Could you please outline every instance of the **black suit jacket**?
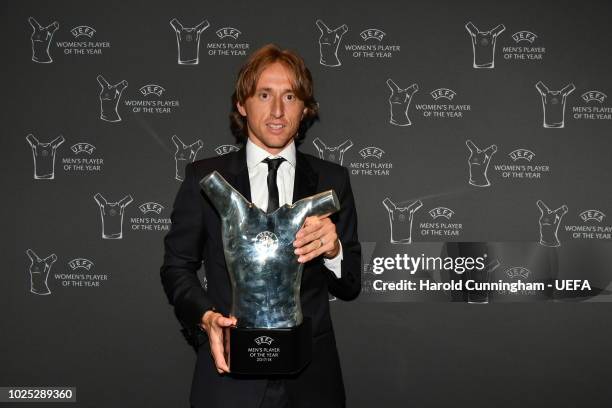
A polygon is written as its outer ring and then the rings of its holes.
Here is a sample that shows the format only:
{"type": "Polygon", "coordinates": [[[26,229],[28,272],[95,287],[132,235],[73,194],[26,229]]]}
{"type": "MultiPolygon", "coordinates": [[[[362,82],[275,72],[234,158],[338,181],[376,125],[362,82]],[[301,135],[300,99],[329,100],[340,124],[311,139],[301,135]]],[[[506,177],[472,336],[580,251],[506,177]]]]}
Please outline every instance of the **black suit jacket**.
{"type": "MultiPolygon", "coordinates": [[[[234,374],[218,375],[211,357],[207,336],[198,326],[205,311],[214,309],[227,316],[231,307],[231,289],[222,246],[220,217],[199,186],[199,181],[215,169],[246,198],[251,201],[250,185],[246,160],[246,148],[238,151],[221,156],[197,161],[187,165],[184,180],[177,194],[171,216],[172,226],[165,238],[165,254],[161,274],[163,286],[188,339],[198,352],[191,392],[191,404],[196,407],[257,407],[262,399],[267,382],[266,378],[240,378],[234,374]],[[207,291],[202,286],[196,273],[203,263],[207,279],[207,291]]],[[[293,201],[333,188],[340,199],[341,210],[331,216],[343,246],[342,274],[339,279],[325,267],[321,256],[305,264],[301,285],[301,298],[303,314],[311,318],[313,325],[313,358],[309,365],[297,375],[283,378],[293,407],[344,407],[345,394],[329,309],[328,292],[341,300],[351,300],[359,294],[361,285],[360,277],[361,251],[357,235],[357,215],[348,172],[345,168],[297,151],[293,201]]]]}

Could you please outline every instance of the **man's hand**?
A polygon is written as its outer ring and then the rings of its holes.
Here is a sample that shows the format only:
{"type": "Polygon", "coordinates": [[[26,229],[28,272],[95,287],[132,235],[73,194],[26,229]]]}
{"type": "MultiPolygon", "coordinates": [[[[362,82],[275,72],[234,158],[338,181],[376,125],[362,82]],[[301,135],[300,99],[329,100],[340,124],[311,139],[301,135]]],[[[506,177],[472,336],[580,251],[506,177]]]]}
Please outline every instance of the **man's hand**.
{"type": "Polygon", "coordinates": [[[229,373],[229,367],[227,361],[227,355],[229,350],[227,342],[230,339],[224,335],[224,331],[230,327],[236,325],[237,321],[236,317],[226,317],[219,313],[210,310],[205,312],[201,320],[201,326],[204,328],[208,335],[210,346],[210,350],[217,370],[219,374],[225,373],[229,373]]]}
{"type": "Polygon", "coordinates": [[[315,216],[307,217],[303,226],[296,235],[296,239],[293,244],[296,249],[294,253],[298,255],[298,262],[303,263],[307,262],[317,257],[322,254],[327,258],[333,258],[338,255],[340,248],[335,224],[329,218],[329,214],[319,217],[315,216]]]}

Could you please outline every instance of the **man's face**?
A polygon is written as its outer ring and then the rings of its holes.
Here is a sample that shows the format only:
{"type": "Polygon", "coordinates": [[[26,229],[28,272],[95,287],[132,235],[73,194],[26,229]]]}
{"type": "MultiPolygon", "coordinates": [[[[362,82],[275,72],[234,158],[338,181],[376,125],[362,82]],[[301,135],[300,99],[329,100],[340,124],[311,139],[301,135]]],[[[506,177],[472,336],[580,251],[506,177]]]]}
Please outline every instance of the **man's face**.
{"type": "Polygon", "coordinates": [[[281,63],[276,62],[269,65],[262,71],[257,83],[254,95],[246,99],[244,106],[237,102],[237,108],[241,115],[247,118],[248,135],[253,143],[273,154],[278,154],[292,141],[298,130],[301,121],[306,111],[303,101],[297,98],[292,88],[293,73],[281,63]]]}

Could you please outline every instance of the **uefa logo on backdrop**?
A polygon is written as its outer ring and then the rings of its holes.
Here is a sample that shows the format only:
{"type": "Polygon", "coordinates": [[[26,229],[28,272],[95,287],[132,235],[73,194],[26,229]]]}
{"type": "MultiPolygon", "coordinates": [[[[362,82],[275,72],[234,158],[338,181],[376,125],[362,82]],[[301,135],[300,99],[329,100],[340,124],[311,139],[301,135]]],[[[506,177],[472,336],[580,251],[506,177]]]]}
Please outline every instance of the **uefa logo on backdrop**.
{"type": "Polygon", "coordinates": [[[602,212],[598,210],[594,209],[590,209],[592,210],[586,210],[580,213],[579,217],[583,222],[594,221],[598,223],[601,223],[606,215],[602,212]]]}
{"type": "Polygon", "coordinates": [[[149,213],[154,213],[158,215],[164,210],[164,206],[158,203],[154,202],[147,202],[138,206],[139,209],[143,215],[145,215],[149,213]]]}
{"type": "Polygon", "coordinates": [[[162,95],[165,90],[162,86],[154,84],[148,84],[143,86],[139,89],[140,93],[144,96],[155,95],[159,97],[162,96],[162,95]]]}
{"type": "Polygon", "coordinates": [[[608,97],[605,93],[599,90],[590,90],[583,93],[580,98],[581,105],[573,106],[572,111],[574,119],[587,120],[612,120],[612,106],[605,104],[606,100],[608,97]]]}
{"type": "Polygon", "coordinates": [[[78,142],[80,143],[76,143],[70,147],[70,150],[76,155],[86,155],[91,156],[95,150],[96,148],[95,146],[89,143],[85,142],[78,142]]]}
{"type": "Polygon", "coordinates": [[[605,222],[606,214],[602,211],[598,209],[589,209],[581,211],[577,216],[577,219],[581,221],[579,224],[565,225],[565,231],[570,235],[572,239],[579,240],[599,240],[608,241],[612,239],[612,225],[605,222]]]}
{"type": "Polygon", "coordinates": [[[250,44],[246,42],[242,42],[241,38],[243,34],[239,28],[227,26],[217,29],[215,32],[215,36],[218,41],[213,41],[206,43],[207,51],[209,56],[229,57],[234,56],[246,56],[250,48],[250,44]]]}
{"type": "Polygon", "coordinates": [[[57,41],[57,47],[62,48],[64,55],[73,55],[77,56],[90,55],[102,55],[103,51],[111,47],[111,43],[107,41],[93,40],[97,33],[96,29],[88,25],[80,25],[72,28],[70,32],[73,38],[69,40],[57,41]]]}
{"type": "Polygon", "coordinates": [[[94,271],[94,262],[86,258],[75,258],[68,262],[68,271],[61,273],[55,273],[55,277],[62,287],[79,288],[99,288],[103,284],[109,280],[108,275],[104,273],[101,273],[94,271]]]}
{"type": "Polygon", "coordinates": [[[435,101],[436,101],[441,98],[445,99],[449,101],[452,101],[456,95],[456,92],[450,89],[446,88],[439,88],[430,92],[430,94],[435,101]]]}
{"type": "Polygon", "coordinates": [[[440,206],[430,209],[428,212],[431,220],[419,222],[420,235],[432,238],[443,238],[446,240],[458,237],[461,233],[463,227],[462,223],[455,222],[453,218],[455,215],[455,211],[445,206],[440,206]]]}
{"type": "MultiPolygon", "coordinates": [[[[526,283],[527,282],[534,282],[534,275],[531,270],[524,266],[512,266],[505,269],[498,277],[503,282],[515,283],[519,281],[526,283]]],[[[537,294],[537,291],[529,289],[522,289],[514,291],[506,290],[499,290],[494,293],[498,295],[509,296],[532,296],[537,294]]]]}
{"type": "Polygon", "coordinates": [[[433,220],[440,218],[444,218],[450,221],[455,213],[454,211],[446,207],[443,207],[439,206],[441,207],[436,207],[432,209],[428,212],[430,216],[433,220]]]}
{"type": "Polygon", "coordinates": [[[504,273],[508,278],[513,279],[528,279],[530,274],[530,270],[524,267],[512,267],[505,270],[504,273]]]}
{"type": "Polygon", "coordinates": [[[506,60],[511,60],[519,62],[525,62],[542,61],[543,58],[546,52],[546,48],[542,46],[535,44],[539,36],[536,34],[528,30],[520,30],[511,35],[512,42],[509,42],[510,45],[506,45],[502,47],[503,58],[506,60]]]}
{"type": "Polygon", "coordinates": [[[72,145],[70,149],[73,155],[69,157],[63,157],[61,161],[63,170],[66,172],[79,173],[95,173],[103,171],[104,159],[94,154],[96,152],[96,148],[94,145],[87,142],[79,142],[72,145]]]}
{"type": "Polygon", "coordinates": [[[359,35],[361,41],[352,43],[345,45],[346,50],[353,58],[364,59],[375,59],[384,60],[392,58],[398,54],[401,49],[400,45],[389,42],[389,36],[387,32],[380,28],[368,27],[360,32],[359,35]]]}
{"type": "Polygon", "coordinates": [[[130,217],[130,228],[132,231],[153,232],[168,232],[171,224],[171,219],[162,215],[164,213],[165,207],[160,203],[153,201],[148,201],[138,205],[139,215],[137,216],[130,217]]]}
{"type": "Polygon", "coordinates": [[[143,85],[139,88],[135,97],[124,101],[124,105],[134,113],[137,114],[159,114],[163,116],[165,115],[174,113],[180,105],[179,100],[162,96],[167,93],[167,89],[161,85],[153,83],[143,85]]]}
{"type": "Polygon", "coordinates": [[[604,93],[600,91],[595,90],[591,90],[586,92],[581,95],[581,99],[585,102],[587,103],[592,102],[598,102],[599,104],[603,104],[603,103],[607,97],[608,96],[604,93]]]}
{"type": "Polygon", "coordinates": [[[94,265],[94,263],[90,260],[83,258],[76,258],[68,262],[68,265],[71,270],[74,271],[80,268],[81,268],[87,271],[91,271],[91,270],[94,265]]]}
{"type": "Polygon", "coordinates": [[[528,162],[532,162],[532,161],[535,157],[535,153],[527,149],[517,149],[509,153],[509,157],[515,162],[523,160],[528,162]]]}
{"type": "Polygon", "coordinates": [[[376,146],[366,146],[359,150],[358,153],[359,157],[348,165],[351,175],[360,176],[389,176],[394,164],[388,160],[385,155],[385,151],[381,148],[376,146]]]}
{"type": "Polygon", "coordinates": [[[71,34],[75,37],[74,38],[86,37],[90,39],[95,35],[96,31],[94,28],[87,26],[77,26],[70,30],[71,34]]]}
{"type": "Polygon", "coordinates": [[[524,148],[519,148],[510,152],[506,157],[511,160],[505,162],[493,165],[493,169],[497,172],[502,179],[525,180],[535,181],[540,180],[546,175],[550,173],[550,166],[546,163],[536,161],[536,154],[531,150],[524,148]]]}
{"type": "Polygon", "coordinates": [[[421,112],[423,117],[433,119],[442,119],[446,118],[459,119],[463,118],[466,112],[471,111],[472,108],[470,104],[462,104],[452,103],[457,96],[457,92],[451,89],[445,87],[441,87],[430,91],[429,94],[433,100],[433,103],[422,103],[416,104],[417,111],[421,112]]]}
{"type": "Polygon", "coordinates": [[[224,144],[226,145],[221,145],[217,146],[214,150],[217,155],[220,156],[224,155],[229,153],[236,152],[241,149],[238,146],[234,145],[230,145],[224,144]]]}
{"type": "Polygon", "coordinates": [[[215,32],[218,38],[220,39],[229,38],[227,37],[234,39],[232,40],[237,40],[240,35],[242,34],[238,29],[230,27],[224,27],[219,29],[215,32]]]}

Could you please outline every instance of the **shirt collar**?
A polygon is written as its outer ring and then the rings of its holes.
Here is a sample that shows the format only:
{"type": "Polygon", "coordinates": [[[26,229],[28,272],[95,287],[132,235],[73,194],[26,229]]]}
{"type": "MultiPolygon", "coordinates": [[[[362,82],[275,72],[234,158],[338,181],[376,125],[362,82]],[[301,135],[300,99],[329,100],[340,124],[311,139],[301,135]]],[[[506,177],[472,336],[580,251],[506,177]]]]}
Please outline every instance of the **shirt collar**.
{"type": "Polygon", "coordinates": [[[277,155],[273,155],[264,149],[252,142],[250,138],[248,138],[245,149],[246,149],[246,159],[248,168],[251,169],[267,158],[273,158],[282,157],[294,167],[296,164],[296,150],[295,143],[293,140],[277,155]]]}

